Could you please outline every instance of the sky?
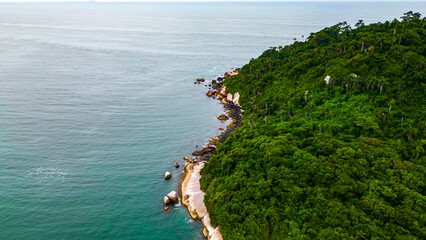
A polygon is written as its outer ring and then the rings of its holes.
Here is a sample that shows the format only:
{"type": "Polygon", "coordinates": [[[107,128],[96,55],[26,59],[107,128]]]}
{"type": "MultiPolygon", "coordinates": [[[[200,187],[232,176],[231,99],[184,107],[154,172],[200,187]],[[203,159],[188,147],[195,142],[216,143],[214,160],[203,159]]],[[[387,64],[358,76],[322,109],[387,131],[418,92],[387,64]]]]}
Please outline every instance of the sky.
{"type": "MultiPolygon", "coordinates": [[[[339,2],[362,1],[372,1],[370,0],[93,0],[91,1],[100,2],[274,2],[287,1],[300,2],[304,2],[308,1],[308,2],[331,1],[339,2]]],[[[88,2],[91,0],[0,0],[0,2],[88,2]]],[[[404,0],[371,0],[374,1],[391,1],[404,2],[404,0]]],[[[422,2],[426,2],[426,0],[410,0],[408,1],[422,2]]]]}

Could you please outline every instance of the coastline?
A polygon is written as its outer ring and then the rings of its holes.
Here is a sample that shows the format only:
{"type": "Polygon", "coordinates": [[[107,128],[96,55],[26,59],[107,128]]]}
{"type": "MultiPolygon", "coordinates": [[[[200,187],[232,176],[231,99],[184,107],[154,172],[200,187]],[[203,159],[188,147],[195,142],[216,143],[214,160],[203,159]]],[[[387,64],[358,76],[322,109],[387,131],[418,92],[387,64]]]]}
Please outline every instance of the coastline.
{"type": "MultiPolygon", "coordinates": [[[[224,76],[212,81],[209,85],[209,91],[205,94],[209,97],[219,100],[224,105],[224,109],[227,110],[227,115],[222,114],[217,118],[222,121],[230,118],[230,122],[227,127],[219,136],[211,138],[208,143],[203,149],[193,152],[194,158],[189,158],[187,164],[184,169],[184,172],[180,186],[181,203],[186,206],[189,214],[195,220],[201,220],[203,225],[203,235],[210,240],[223,240],[222,236],[220,232],[220,226],[214,227],[210,224],[210,218],[206,207],[204,203],[204,197],[205,193],[200,189],[200,172],[215,150],[218,143],[223,142],[236,130],[240,127],[242,118],[241,111],[241,107],[238,102],[239,98],[239,93],[231,94],[230,93],[226,94],[226,87],[222,87],[223,80],[233,75],[238,74],[238,70],[226,72],[224,76]]],[[[204,82],[204,79],[196,79],[198,83],[204,82]]]]}

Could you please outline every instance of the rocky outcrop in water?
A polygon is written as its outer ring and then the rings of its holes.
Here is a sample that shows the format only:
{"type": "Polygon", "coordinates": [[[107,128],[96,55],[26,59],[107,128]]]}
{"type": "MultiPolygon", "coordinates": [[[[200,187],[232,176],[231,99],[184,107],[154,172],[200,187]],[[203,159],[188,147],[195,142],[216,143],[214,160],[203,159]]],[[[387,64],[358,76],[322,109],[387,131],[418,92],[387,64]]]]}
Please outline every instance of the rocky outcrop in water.
{"type": "Polygon", "coordinates": [[[229,118],[226,114],[222,114],[217,117],[219,120],[228,120],[229,118]]]}
{"type": "Polygon", "coordinates": [[[170,203],[171,203],[170,197],[169,199],[166,195],[163,199],[163,203],[166,205],[170,203]]]}
{"type": "Polygon", "coordinates": [[[174,191],[170,192],[169,195],[168,193],[166,197],[167,197],[169,198],[171,202],[176,203],[178,202],[178,195],[176,191],[174,191]]]}

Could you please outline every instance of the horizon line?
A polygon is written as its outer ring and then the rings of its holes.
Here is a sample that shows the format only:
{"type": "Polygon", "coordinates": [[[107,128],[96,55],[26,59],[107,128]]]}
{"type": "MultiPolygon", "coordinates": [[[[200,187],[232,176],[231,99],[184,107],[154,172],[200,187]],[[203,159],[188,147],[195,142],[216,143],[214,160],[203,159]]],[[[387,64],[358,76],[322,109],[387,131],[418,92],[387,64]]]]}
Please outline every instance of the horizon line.
{"type": "Polygon", "coordinates": [[[426,3],[426,0],[365,0],[230,0],[232,1],[224,0],[164,0],[126,0],[122,1],[118,0],[63,0],[65,1],[59,0],[37,0],[33,1],[29,0],[0,0],[0,3],[161,3],[189,3],[187,2],[196,3],[245,3],[243,2],[251,3],[255,2],[260,3],[269,3],[276,2],[274,3],[285,2],[338,2],[342,3],[347,2],[402,2],[400,3],[407,2],[422,2],[426,3]]]}

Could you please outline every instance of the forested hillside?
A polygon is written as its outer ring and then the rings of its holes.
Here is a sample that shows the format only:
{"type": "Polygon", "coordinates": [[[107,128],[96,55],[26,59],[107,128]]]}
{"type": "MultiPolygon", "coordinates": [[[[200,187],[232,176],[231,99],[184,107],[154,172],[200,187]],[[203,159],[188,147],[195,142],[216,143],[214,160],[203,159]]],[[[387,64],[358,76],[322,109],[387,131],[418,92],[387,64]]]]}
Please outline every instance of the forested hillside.
{"type": "Polygon", "coordinates": [[[324,29],[288,46],[269,49],[240,69],[239,74],[224,80],[228,92],[241,94],[240,103],[244,110],[242,126],[225,142],[221,143],[202,171],[201,187],[206,193],[205,200],[213,225],[219,225],[224,239],[426,239],[426,202],[425,191],[426,156],[426,101],[425,90],[426,20],[418,13],[407,12],[401,19],[365,26],[361,20],[353,28],[344,22],[324,29]]]}

